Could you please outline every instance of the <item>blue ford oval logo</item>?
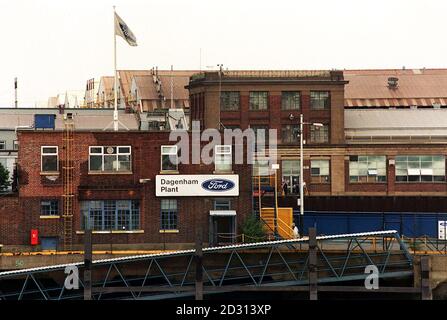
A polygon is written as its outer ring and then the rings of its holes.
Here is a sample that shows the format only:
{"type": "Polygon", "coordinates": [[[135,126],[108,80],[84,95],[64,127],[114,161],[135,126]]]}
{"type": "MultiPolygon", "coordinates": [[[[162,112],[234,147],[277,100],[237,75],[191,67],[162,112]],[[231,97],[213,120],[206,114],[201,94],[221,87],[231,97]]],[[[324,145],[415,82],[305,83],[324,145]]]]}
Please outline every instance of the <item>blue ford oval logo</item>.
{"type": "Polygon", "coordinates": [[[210,191],[217,192],[227,191],[233,189],[235,185],[232,181],[225,179],[212,179],[204,181],[201,185],[203,189],[210,191]]]}

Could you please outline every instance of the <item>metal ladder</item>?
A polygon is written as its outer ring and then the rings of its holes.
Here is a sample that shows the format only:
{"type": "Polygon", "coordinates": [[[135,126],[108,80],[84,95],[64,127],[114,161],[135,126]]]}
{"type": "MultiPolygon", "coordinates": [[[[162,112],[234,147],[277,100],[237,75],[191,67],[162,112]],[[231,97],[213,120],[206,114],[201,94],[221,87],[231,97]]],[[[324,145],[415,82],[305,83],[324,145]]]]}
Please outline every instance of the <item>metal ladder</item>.
{"type": "Polygon", "coordinates": [[[73,234],[73,230],[74,196],[74,163],[73,159],[74,123],[72,117],[68,114],[64,116],[64,130],[63,141],[65,157],[63,163],[63,229],[63,242],[64,250],[72,250],[73,240],[72,238],[73,234]]]}

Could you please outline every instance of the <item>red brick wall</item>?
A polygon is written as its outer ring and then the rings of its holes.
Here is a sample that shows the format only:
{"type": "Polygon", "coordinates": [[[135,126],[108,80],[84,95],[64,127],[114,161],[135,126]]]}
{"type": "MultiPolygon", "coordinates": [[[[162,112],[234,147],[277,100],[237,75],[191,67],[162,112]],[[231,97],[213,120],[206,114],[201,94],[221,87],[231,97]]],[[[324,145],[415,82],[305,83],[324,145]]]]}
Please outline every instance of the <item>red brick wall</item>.
{"type": "Polygon", "coordinates": [[[23,220],[24,216],[21,209],[20,211],[19,199],[17,195],[8,195],[6,196],[0,196],[0,244],[4,245],[8,245],[20,243],[24,242],[27,236],[27,235],[24,231],[23,224],[23,220]]]}
{"type": "MultiPolygon", "coordinates": [[[[122,132],[118,133],[108,132],[75,132],[74,158],[76,195],[73,230],[80,231],[81,221],[79,204],[77,200],[140,199],[140,226],[144,233],[134,234],[95,235],[95,243],[146,243],[178,242],[183,243],[194,243],[196,228],[201,227],[206,240],[208,236],[209,210],[213,209],[213,198],[199,197],[178,197],[178,219],[179,233],[171,234],[160,234],[160,199],[155,197],[155,177],[160,171],[160,157],[161,145],[175,144],[168,141],[168,132],[122,132]],[[88,169],[89,147],[95,145],[132,145],[132,174],[89,174],[88,169]],[[139,179],[152,179],[148,184],[140,184],[139,179]]],[[[39,230],[41,236],[62,236],[62,219],[40,219],[40,200],[45,199],[60,199],[60,211],[62,215],[62,163],[65,158],[61,132],[19,132],[20,145],[18,167],[19,167],[20,199],[24,214],[23,229],[27,235],[30,229],[35,228],[39,230]],[[59,146],[60,176],[54,181],[50,181],[44,176],[40,176],[40,149],[42,145],[59,146]]],[[[246,165],[234,165],[233,170],[240,178],[240,196],[231,198],[233,208],[237,211],[238,224],[251,212],[251,168],[246,165]]],[[[212,174],[215,165],[191,164],[179,164],[179,174],[212,174]]],[[[74,234],[75,242],[81,243],[82,235],[74,234]]]]}

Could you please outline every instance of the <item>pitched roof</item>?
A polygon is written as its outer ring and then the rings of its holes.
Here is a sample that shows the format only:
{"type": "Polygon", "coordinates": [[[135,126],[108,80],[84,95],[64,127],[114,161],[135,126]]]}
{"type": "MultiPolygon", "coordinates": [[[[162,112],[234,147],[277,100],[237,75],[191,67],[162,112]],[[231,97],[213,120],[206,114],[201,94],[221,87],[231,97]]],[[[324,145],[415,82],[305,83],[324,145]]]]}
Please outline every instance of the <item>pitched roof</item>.
{"type": "Polygon", "coordinates": [[[143,100],[157,100],[158,98],[158,94],[152,78],[152,76],[148,76],[147,75],[143,76],[134,76],[133,78],[135,82],[136,86],[138,90],[138,97],[143,100]]]}
{"type": "MultiPolygon", "coordinates": [[[[119,77],[123,93],[126,97],[129,93],[133,76],[152,76],[155,72],[152,70],[118,70],[119,77]]],[[[188,78],[189,82],[189,77],[198,72],[194,70],[158,70],[157,73],[159,77],[172,75],[175,78],[179,77],[182,78],[188,78]]],[[[187,89],[183,89],[186,91],[187,93],[187,89]]]]}
{"type": "Polygon", "coordinates": [[[350,82],[345,86],[345,107],[408,107],[414,105],[428,107],[434,104],[439,104],[443,106],[447,106],[447,69],[386,69],[382,70],[344,70],[344,78],[350,82]],[[388,83],[388,77],[394,77],[398,78],[398,84],[396,88],[389,88],[388,83]]]}

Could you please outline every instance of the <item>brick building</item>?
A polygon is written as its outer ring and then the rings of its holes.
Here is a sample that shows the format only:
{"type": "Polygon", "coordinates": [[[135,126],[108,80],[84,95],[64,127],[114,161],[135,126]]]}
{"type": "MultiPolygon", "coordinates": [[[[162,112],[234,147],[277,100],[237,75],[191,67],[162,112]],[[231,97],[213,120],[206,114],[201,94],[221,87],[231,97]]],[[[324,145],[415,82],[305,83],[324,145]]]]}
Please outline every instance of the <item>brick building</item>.
{"type": "MultiPolygon", "coordinates": [[[[277,129],[279,174],[278,189],[286,181],[285,196],[279,198],[280,205],[297,208],[299,173],[299,114],[303,114],[305,122],[323,124],[323,128],[305,125],[303,135],[305,141],[304,156],[304,168],[305,194],[307,198],[306,210],[333,211],[409,211],[446,212],[447,206],[442,200],[447,194],[445,165],[447,134],[446,112],[447,102],[447,70],[439,69],[411,70],[291,71],[235,71],[207,72],[193,76],[189,85],[191,105],[191,119],[200,121],[202,127],[252,129],[256,130],[277,129]]],[[[261,177],[264,204],[269,205],[273,203],[271,177],[261,177]]],[[[260,162],[254,169],[254,174],[267,171],[260,162]]]]}
{"type": "MultiPolygon", "coordinates": [[[[248,166],[233,164],[224,168],[216,164],[175,164],[175,158],[169,158],[169,154],[177,154],[178,150],[171,147],[176,143],[169,141],[169,132],[132,131],[108,132],[101,130],[74,131],[74,144],[72,152],[73,180],[75,199],[73,208],[72,235],[74,248],[81,246],[84,227],[87,222],[92,227],[94,244],[107,248],[112,243],[114,248],[129,249],[179,248],[194,244],[196,232],[201,232],[205,242],[231,242],[246,215],[252,212],[250,170],[248,166]],[[233,193],[227,196],[225,192],[205,192],[201,189],[188,186],[195,196],[183,196],[182,191],[176,192],[175,186],[186,179],[198,180],[204,187],[206,181],[229,180],[234,184],[233,193]],[[171,182],[165,195],[156,183],[160,178],[171,182]]],[[[16,214],[23,218],[19,230],[13,233],[0,235],[0,243],[7,245],[29,244],[30,230],[38,230],[40,243],[44,247],[59,247],[65,234],[64,227],[64,168],[67,155],[63,139],[65,131],[20,130],[17,135],[21,145],[18,158],[19,195],[16,214]]],[[[10,215],[1,215],[4,220],[10,215]]],[[[1,221],[0,225],[5,225],[7,221],[1,221]]]]}

